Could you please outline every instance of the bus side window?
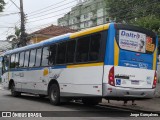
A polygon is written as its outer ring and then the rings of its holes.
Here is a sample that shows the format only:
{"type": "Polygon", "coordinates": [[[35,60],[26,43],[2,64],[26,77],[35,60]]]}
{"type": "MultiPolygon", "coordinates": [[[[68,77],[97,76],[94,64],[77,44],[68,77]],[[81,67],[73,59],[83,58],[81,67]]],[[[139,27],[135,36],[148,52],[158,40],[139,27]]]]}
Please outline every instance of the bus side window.
{"type": "Polygon", "coordinates": [[[19,53],[16,54],[15,63],[15,68],[19,67],[19,53]]]}
{"type": "Polygon", "coordinates": [[[28,67],[29,59],[29,51],[26,51],[25,54],[24,67],[28,67]]]}
{"type": "Polygon", "coordinates": [[[76,45],[76,41],[74,40],[70,40],[72,41],[68,41],[67,46],[66,60],[67,63],[73,63],[74,62],[74,58],[76,45]]]}
{"type": "Polygon", "coordinates": [[[57,54],[56,59],[56,63],[59,64],[64,64],[65,62],[66,48],[66,42],[65,42],[58,44],[57,54]]]}
{"type": "Polygon", "coordinates": [[[89,46],[90,41],[90,37],[89,36],[87,37],[79,38],[77,44],[76,58],[76,62],[87,62],[88,60],[89,46]]]}
{"type": "Polygon", "coordinates": [[[9,58],[10,60],[9,56],[4,56],[4,65],[3,70],[4,72],[9,70],[9,58]]]}
{"type": "Polygon", "coordinates": [[[35,66],[38,67],[40,66],[41,62],[42,49],[40,48],[38,49],[37,50],[36,55],[36,59],[35,66]]]}
{"type": "Polygon", "coordinates": [[[34,67],[35,66],[35,62],[36,50],[32,50],[31,49],[30,54],[29,67],[34,67]]]}
{"type": "Polygon", "coordinates": [[[25,56],[24,52],[21,52],[20,54],[19,67],[23,67],[24,61],[24,54],[25,56]]]}
{"type": "Polygon", "coordinates": [[[49,65],[54,65],[55,64],[56,52],[57,45],[55,44],[56,45],[51,45],[49,50],[50,52],[49,61],[49,65]]]}
{"type": "Polygon", "coordinates": [[[100,45],[101,39],[101,35],[102,34],[99,33],[91,35],[90,49],[89,54],[89,61],[98,61],[99,59],[100,45]]]}
{"type": "Polygon", "coordinates": [[[12,53],[11,58],[10,68],[15,68],[15,54],[13,54],[12,53]]]}
{"type": "Polygon", "coordinates": [[[42,58],[42,62],[41,65],[44,66],[48,66],[48,63],[49,59],[48,61],[49,57],[49,47],[44,47],[43,50],[42,58]]]}

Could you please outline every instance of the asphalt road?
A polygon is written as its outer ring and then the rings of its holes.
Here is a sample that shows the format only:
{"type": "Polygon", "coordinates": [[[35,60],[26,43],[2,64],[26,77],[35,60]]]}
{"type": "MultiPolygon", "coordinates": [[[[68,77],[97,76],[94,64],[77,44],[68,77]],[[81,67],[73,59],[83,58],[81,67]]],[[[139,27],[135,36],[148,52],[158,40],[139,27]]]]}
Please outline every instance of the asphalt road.
{"type": "MultiPolygon", "coordinates": [[[[0,110],[1,112],[6,111],[15,111],[20,113],[33,112],[33,111],[37,113],[37,112],[42,114],[42,118],[30,118],[29,119],[38,120],[53,120],[53,118],[59,120],[63,120],[61,119],[68,120],[76,120],[74,119],[83,120],[106,120],[106,116],[108,120],[128,120],[135,119],[135,117],[130,117],[130,114],[135,112],[136,111],[131,111],[118,108],[109,107],[105,106],[99,106],[101,105],[95,106],[86,106],[80,103],[78,103],[72,102],[67,104],[63,104],[60,106],[54,106],[49,103],[49,99],[47,98],[40,98],[37,96],[22,94],[22,96],[20,97],[13,97],[10,95],[10,91],[7,91],[0,88],[0,110]],[[43,117],[44,115],[51,116],[53,117],[43,117]]],[[[10,119],[17,120],[22,119],[17,117],[16,118],[12,118],[10,119]]],[[[3,120],[7,120],[10,118],[3,118],[1,117],[0,119],[3,120]]],[[[146,119],[159,119],[157,118],[145,118],[146,119]]],[[[145,119],[140,117],[136,119],[145,119]]],[[[23,119],[27,119],[29,118],[23,118],[23,119]]]]}

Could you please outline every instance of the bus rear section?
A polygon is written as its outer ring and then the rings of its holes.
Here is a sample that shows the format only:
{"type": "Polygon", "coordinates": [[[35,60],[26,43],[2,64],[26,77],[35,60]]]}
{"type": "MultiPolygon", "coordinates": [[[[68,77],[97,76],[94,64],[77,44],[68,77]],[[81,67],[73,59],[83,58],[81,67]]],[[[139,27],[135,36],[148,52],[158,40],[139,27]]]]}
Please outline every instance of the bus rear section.
{"type": "Polygon", "coordinates": [[[152,32],[142,28],[131,26],[117,24],[112,28],[109,29],[114,29],[115,33],[114,38],[112,37],[114,41],[113,46],[113,51],[114,55],[113,58],[114,62],[113,65],[105,65],[104,69],[104,73],[103,88],[103,96],[107,98],[107,97],[113,99],[141,99],[150,98],[154,97],[156,84],[157,80],[156,70],[157,56],[157,40],[156,35],[152,32]]]}

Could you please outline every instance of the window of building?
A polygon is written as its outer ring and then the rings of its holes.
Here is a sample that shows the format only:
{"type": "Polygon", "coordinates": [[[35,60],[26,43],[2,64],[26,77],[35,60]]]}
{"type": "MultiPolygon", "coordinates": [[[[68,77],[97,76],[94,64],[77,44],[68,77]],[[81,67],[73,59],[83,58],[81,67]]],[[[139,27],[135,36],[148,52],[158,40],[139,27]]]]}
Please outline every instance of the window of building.
{"type": "Polygon", "coordinates": [[[25,55],[24,67],[28,67],[29,59],[29,51],[27,51],[26,50],[25,55]]]}
{"type": "Polygon", "coordinates": [[[19,53],[16,54],[15,63],[15,67],[19,67],[19,53]]]}
{"type": "Polygon", "coordinates": [[[57,54],[56,63],[59,64],[64,64],[65,62],[66,46],[66,42],[64,43],[62,43],[58,44],[57,54]]]}
{"type": "Polygon", "coordinates": [[[67,63],[73,63],[74,61],[75,50],[76,42],[75,40],[71,40],[73,41],[69,41],[67,44],[67,47],[66,60],[67,63]]]}
{"type": "Polygon", "coordinates": [[[10,68],[15,68],[15,54],[13,54],[12,53],[11,58],[10,68]]]}
{"type": "Polygon", "coordinates": [[[84,22],[84,26],[87,27],[89,26],[89,22],[84,22]]]}
{"type": "Polygon", "coordinates": [[[101,35],[102,34],[98,33],[91,36],[90,48],[89,57],[89,61],[95,61],[99,60],[100,44],[101,40],[101,35]]]}
{"type": "Polygon", "coordinates": [[[89,46],[90,41],[90,37],[89,36],[87,37],[79,38],[77,44],[76,58],[76,62],[87,62],[88,60],[89,46]]]}
{"type": "Polygon", "coordinates": [[[54,45],[50,46],[50,52],[49,61],[49,65],[54,65],[55,64],[56,52],[56,46],[58,45],[54,45]]]}
{"type": "Polygon", "coordinates": [[[21,52],[20,54],[19,67],[23,67],[24,61],[24,52],[21,52]]]}
{"type": "Polygon", "coordinates": [[[88,14],[85,14],[84,17],[84,19],[87,19],[88,18],[88,14]]]}
{"type": "Polygon", "coordinates": [[[42,49],[40,47],[38,50],[37,48],[36,59],[35,66],[38,67],[39,67],[41,63],[41,59],[42,49]]]}
{"type": "Polygon", "coordinates": [[[35,60],[36,50],[32,50],[31,49],[30,54],[29,67],[34,67],[35,65],[35,60]]]}
{"type": "Polygon", "coordinates": [[[42,62],[41,65],[44,66],[48,66],[49,58],[49,47],[44,47],[43,50],[42,58],[42,62]]]}

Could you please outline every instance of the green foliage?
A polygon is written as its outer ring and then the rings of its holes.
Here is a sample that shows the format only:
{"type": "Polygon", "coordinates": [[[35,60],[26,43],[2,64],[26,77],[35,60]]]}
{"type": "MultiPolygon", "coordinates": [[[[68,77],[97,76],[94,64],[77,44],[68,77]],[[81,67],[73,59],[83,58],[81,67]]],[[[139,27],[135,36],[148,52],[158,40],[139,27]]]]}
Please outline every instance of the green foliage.
{"type": "Polygon", "coordinates": [[[160,18],[157,16],[153,15],[149,15],[144,17],[138,18],[132,23],[134,24],[142,27],[147,28],[154,31],[155,32],[160,35],[160,18]]]}
{"type": "Polygon", "coordinates": [[[15,25],[15,31],[14,35],[9,35],[7,38],[8,41],[12,43],[12,48],[15,48],[19,42],[20,40],[21,30],[17,27],[15,25]]]}
{"type": "Polygon", "coordinates": [[[4,0],[0,0],[0,12],[2,12],[4,8],[5,3],[4,0]]]}
{"type": "Polygon", "coordinates": [[[158,0],[104,0],[106,1],[107,9],[108,7],[107,11],[110,17],[112,18],[116,18],[116,22],[123,22],[130,23],[131,20],[132,22],[135,18],[139,18],[144,17],[150,15],[160,16],[160,1],[158,0]]]}

